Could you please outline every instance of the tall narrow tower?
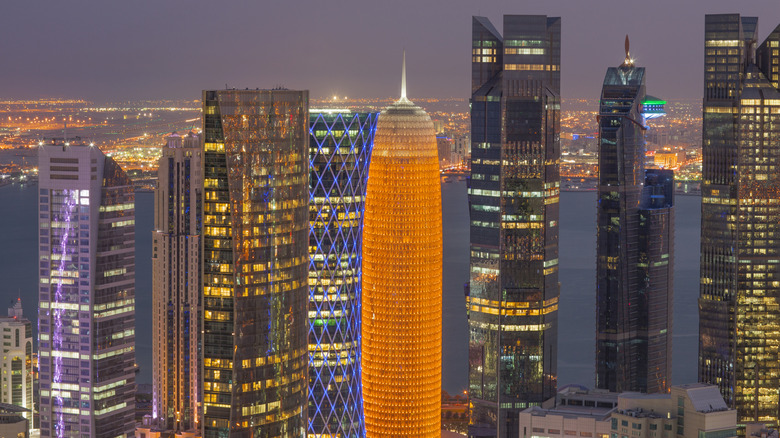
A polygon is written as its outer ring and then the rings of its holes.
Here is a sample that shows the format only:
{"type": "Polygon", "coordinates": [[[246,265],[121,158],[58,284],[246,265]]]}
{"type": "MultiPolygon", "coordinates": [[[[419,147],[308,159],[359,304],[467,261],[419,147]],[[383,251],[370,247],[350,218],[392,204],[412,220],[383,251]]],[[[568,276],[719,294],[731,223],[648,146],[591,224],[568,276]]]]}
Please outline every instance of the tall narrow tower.
{"type": "Polygon", "coordinates": [[[705,21],[704,62],[702,209],[699,315],[699,381],[718,385],[726,402],[737,410],[739,424],[755,421],[777,426],[780,406],[780,350],[780,239],[780,205],[778,199],[780,187],[780,92],[778,85],[780,53],[780,25],[758,46],[758,17],[743,17],[738,14],[706,15],[705,21]]]}
{"type": "Polygon", "coordinates": [[[202,199],[203,183],[200,138],[192,133],[182,136],[174,133],[167,138],[167,145],[163,147],[158,169],[158,186],[155,192],[155,227],[152,232],[153,246],[153,371],[153,401],[152,412],[157,426],[163,431],[200,433],[202,424],[200,356],[201,352],[202,284],[201,263],[202,199]]]}
{"type": "Polygon", "coordinates": [[[135,436],[135,231],[134,188],[132,182],[114,160],[103,155],[96,147],[76,142],[55,141],[39,147],[39,257],[40,263],[38,323],[39,327],[40,437],[57,437],[85,435],[102,438],[135,436]]]}
{"type": "Polygon", "coordinates": [[[441,433],[442,259],[441,183],[439,174],[437,145],[433,124],[426,112],[407,99],[403,66],[401,99],[380,112],[370,167],[364,220],[362,334],[362,358],[364,406],[367,437],[439,437],[441,433]]]}
{"type": "Polygon", "coordinates": [[[469,331],[469,390],[470,410],[469,437],[516,437],[520,432],[517,422],[519,412],[553,397],[557,388],[557,310],[559,293],[558,272],[558,241],[560,138],[560,17],[509,15],[504,17],[503,38],[486,17],[472,17],[471,177],[469,181],[470,249],[470,280],[467,296],[469,331]]]}
{"type": "Polygon", "coordinates": [[[360,374],[360,330],[362,231],[369,162],[377,120],[377,113],[353,113],[348,110],[310,110],[310,158],[309,309],[309,377],[308,436],[360,438],[364,432],[360,374]]]}
{"type": "Polygon", "coordinates": [[[305,432],[306,405],[309,355],[307,338],[309,202],[308,181],[308,91],[278,90],[218,90],[203,92],[204,178],[203,249],[204,319],[203,334],[204,437],[300,438],[305,432]]]}
{"type": "Polygon", "coordinates": [[[626,57],[621,66],[608,68],[603,84],[599,112],[599,177],[597,217],[596,387],[616,392],[633,391],[656,393],[669,391],[671,382],[673,244],[672,171],[652,170],[648,179],[644,168],[645,152],[645,120],[644,105],[647,100],[644,68],[635,66],[629,54],[628,36],[626,39],[626,57]]]}

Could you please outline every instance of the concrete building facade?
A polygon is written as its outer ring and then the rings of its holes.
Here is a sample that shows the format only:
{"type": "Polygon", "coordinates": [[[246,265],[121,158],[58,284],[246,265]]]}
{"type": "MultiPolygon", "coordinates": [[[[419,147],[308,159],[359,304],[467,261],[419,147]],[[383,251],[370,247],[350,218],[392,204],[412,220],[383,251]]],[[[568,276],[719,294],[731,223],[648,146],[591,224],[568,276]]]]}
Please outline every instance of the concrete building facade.
{"type": "Polygon", "coordinates": [[[736,411],[727,407],[716,386],[700,383],[672,386],[669,394],[645,394],[634,392],[617,393],[600,390],[589,391],[585,388],[569,387],[562,390],[555,399],[551,399],[543,405],[529,408],[519,414],[519,438],[736,438],[736,411]]]}
{"type": "Polygon", "coordinates": [[[158,186],[155,192],[155,221],[152,233],[153,247],[152,261],[153,325],[153,417],[161,429],[179,433],[186,431],[200,433],[202,414],[201,334],[202,304],[202,202],[203,183],[200,138],[192,132],[184,136],[173,133],[168,138],[159,161],[158,186]]]}

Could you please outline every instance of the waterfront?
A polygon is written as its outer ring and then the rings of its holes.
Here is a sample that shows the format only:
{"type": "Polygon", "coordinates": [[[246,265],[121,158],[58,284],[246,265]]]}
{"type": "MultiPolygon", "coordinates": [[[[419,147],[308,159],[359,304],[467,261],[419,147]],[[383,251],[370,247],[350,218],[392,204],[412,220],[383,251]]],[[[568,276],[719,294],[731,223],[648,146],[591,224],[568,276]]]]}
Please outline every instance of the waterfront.
{"type": "MultiPolygon", "coordinates": [[[[559,386],[574,382],[593,387],[595,323],[595,221],[596,192],[563,192],[561,196],[560,240],[560,267],[561,297],[559,311],[559,386]]],[[[467,362],[467,333],[463,286],[468,278],[468,228],[469,224],[465,181],[452,181],[442,185],[443,221],[444,225],[443,388],[452,394],[461,392],[466,386],[467,362]]],[[[6,214],[0,216],[0,227],[4,234],[0,255],[0,311],[19,296],[23,298],[24,314],[37,326],[37,226],[36,185],[0,187],[0,203],[6,207],[6,214]]],[[[698,316],[697,311],[699,248],[700,198],[696,196],[676,196],[675,290],[673,384],[688,383],[696,381],[696,371],[698,316]]],[[[153,193],[136,193],[136,337],[139,384],[151,382],[151,283],[151,232],[153,225],[153,193]]]]}

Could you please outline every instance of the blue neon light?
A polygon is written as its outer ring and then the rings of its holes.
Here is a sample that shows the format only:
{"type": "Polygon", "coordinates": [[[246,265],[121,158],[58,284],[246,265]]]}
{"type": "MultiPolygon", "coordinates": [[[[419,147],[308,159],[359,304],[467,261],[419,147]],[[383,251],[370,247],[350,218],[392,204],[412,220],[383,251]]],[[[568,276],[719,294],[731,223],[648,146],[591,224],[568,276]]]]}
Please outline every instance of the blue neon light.
{"type": "Polygon", "coordinates": [[[362,243],[362,221],[370,157],[378,114],[330,114],[321,113],[310,115],[310,217],[309,310],[311,315],[309,327],[310,361],[308,434],[319,436],[339,436],[347,438],[365,438],[360,373],[360,314],[362,243]],[[318,138],[316,132],[328,133],[318,138]]]}

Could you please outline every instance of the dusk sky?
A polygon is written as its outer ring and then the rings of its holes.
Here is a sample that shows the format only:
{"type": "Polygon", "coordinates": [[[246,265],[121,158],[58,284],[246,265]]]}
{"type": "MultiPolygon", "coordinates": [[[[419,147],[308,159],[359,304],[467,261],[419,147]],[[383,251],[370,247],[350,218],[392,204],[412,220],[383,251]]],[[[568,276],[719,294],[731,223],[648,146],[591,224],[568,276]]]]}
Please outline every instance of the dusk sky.
{"type": "Polygon", "coordinates": [[[702,97],[704,15],[708,13],[737,13],[759,17],[759,35],[761,40],[780,23],[779,0],[555,0],[533,1],[401,0],[395,1],[357,0],[151,1],[51,1],[3,0],[0,9],[0,100],[46,97],[83,98],[100,102],[165,98],[199,99],[201,89],[230,87],[310,89],[310,96],[389,97],[399,94],[401,50],[407,48],[409,97],[469,97],[471,15],[485,15],[502,31],[502,14],[540,14],[562,17],[562,93],[564,98],[597,98],[606,68],[622,63],[624,36],[630,34],[631,52],[639,66],[647,67],[648,93],[666,99],[702,97]]]}

